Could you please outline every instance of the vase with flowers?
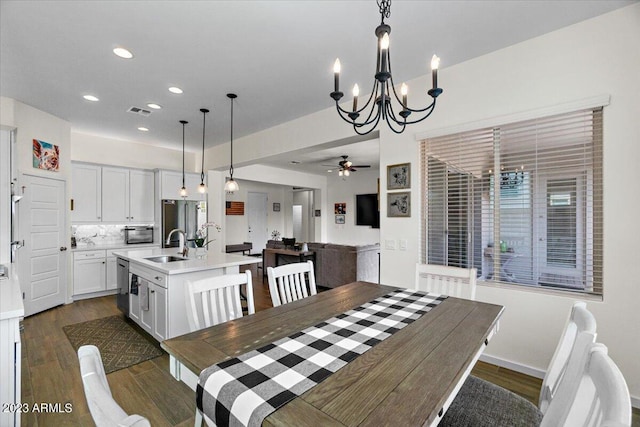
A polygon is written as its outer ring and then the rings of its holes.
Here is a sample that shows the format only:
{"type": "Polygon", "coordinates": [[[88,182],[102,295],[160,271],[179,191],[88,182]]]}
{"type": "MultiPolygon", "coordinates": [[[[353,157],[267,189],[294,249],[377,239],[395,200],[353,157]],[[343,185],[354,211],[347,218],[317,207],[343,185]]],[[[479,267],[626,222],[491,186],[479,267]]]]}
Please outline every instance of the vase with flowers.
{"type": "Polygon", "coordinates": [[[222,229],[220,225],[214,222],[207,222],[202,224],[196,232],[196,237],[194,240],[196,247],[196,254],[206,252],[206,249],[210,243],[216,240],[215,238],[210,238],[209,233],[209,228],[213,228],[215,230],[219,233],[222,229]]]}

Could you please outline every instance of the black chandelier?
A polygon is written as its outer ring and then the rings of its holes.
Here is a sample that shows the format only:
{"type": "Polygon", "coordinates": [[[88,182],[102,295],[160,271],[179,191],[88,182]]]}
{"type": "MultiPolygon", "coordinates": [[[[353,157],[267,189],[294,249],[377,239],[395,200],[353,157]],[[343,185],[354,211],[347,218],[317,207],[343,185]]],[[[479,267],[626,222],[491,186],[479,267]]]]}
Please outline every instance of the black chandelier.
{"type": "Polygon", "coordinates": [[[357,134],[364,135],[369,133],[376,128],[381,119],[387,122],[390,129],[397,134],[402,133],[407,125],[417,123],[427,118],[434,110],[436,103],[436,99],[443,91],[437,84],[437,71],[439,64],[439,58],[434,54],[431,61],[432,73],[432,88],[427,92],[433,99],[432,103],[425,108],[415,109],[407,107],[407,85],[403,83],[401,89],[401,100],[397,93],[391,71],[389,43],[390,26],[384,23],[384,19],[390,16],[391,0],[377,0],[381,16],[381,24],[376,28],[375,33],[378,39],[376,72],[373,86],[370,97],[362,108],[358,109],[358,101],[359,89],[357,83],[353,89],[353,106],[352,111],[345,110],[338,104],[344,94],[339,89],[340,62],[337,58],[334,67],[334,91],[329,95],[335,100],[337,110],[341,118],[352,125],[357,134]],[[391,93],[402,109],[396,114],[393,107],[391,93]],[[413,120],[407,120],[412,113],[419,113],[420,117],[413,120]],[[362,115],[367,118],[359,122],[355,121],[362,115]],[[362,112],[369,109],[367,113],[362,112]]]}

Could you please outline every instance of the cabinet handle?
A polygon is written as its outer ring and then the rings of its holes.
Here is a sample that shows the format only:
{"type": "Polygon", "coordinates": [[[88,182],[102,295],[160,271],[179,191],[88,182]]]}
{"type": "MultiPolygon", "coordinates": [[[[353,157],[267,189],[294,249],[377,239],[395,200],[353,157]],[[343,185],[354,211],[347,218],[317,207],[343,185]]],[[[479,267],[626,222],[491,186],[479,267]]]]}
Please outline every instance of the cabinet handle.
{"type": "Polygon", "coordinates": [[[155,275],[155,279],[159,281],[162,280],[162,277],[156,276],[155,275]]]}
{"type": "Polygon", "coordinates": [[[105,264],[105,261],[101,262],[104,264],[105,264]]]}
{"type": "Polygon", "coordinates": [[[150,290],[150,293],[155,293],[155,290],[150,290]]]}

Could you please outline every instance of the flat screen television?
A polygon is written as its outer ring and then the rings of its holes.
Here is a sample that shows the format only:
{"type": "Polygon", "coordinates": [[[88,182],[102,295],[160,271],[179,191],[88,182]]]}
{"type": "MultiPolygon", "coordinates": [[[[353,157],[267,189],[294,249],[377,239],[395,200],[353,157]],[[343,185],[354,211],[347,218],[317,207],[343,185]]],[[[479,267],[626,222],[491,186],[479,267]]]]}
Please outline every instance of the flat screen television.
{"type": "Polygon", "coordinates": [[[362,194],[356,195],[356,225],[361,225],[370,226],[374,228],[379,228],[380,221],[379,221],[378,198],[377,193],[371,194],[362,194]]]}

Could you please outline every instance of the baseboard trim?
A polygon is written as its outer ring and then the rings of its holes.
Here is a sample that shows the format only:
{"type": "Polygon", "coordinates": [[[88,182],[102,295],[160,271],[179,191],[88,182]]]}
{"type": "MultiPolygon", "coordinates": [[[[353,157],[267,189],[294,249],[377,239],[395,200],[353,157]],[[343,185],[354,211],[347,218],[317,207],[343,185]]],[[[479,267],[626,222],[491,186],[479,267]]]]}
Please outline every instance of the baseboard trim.
{"type": "MultiPolygon", "coordinates": [[[[545,374],[545,371],[525,365],[490,355],[484,354],[481,355],[479,360],[491,364],[525,374],[536,378],[543,379],[545,374]]],[[[634,408],[640,409],[640,397],[631,396],[631,403],[634,408]]]]}
{"type": "Polygon", "coordinates": [[[485,354],[483,354],[480,358],[481,361],[505,368],[528,375],[536,378],[543,379],[545,374],[544,370],[539,369],[493,356],[485,354]]]}

